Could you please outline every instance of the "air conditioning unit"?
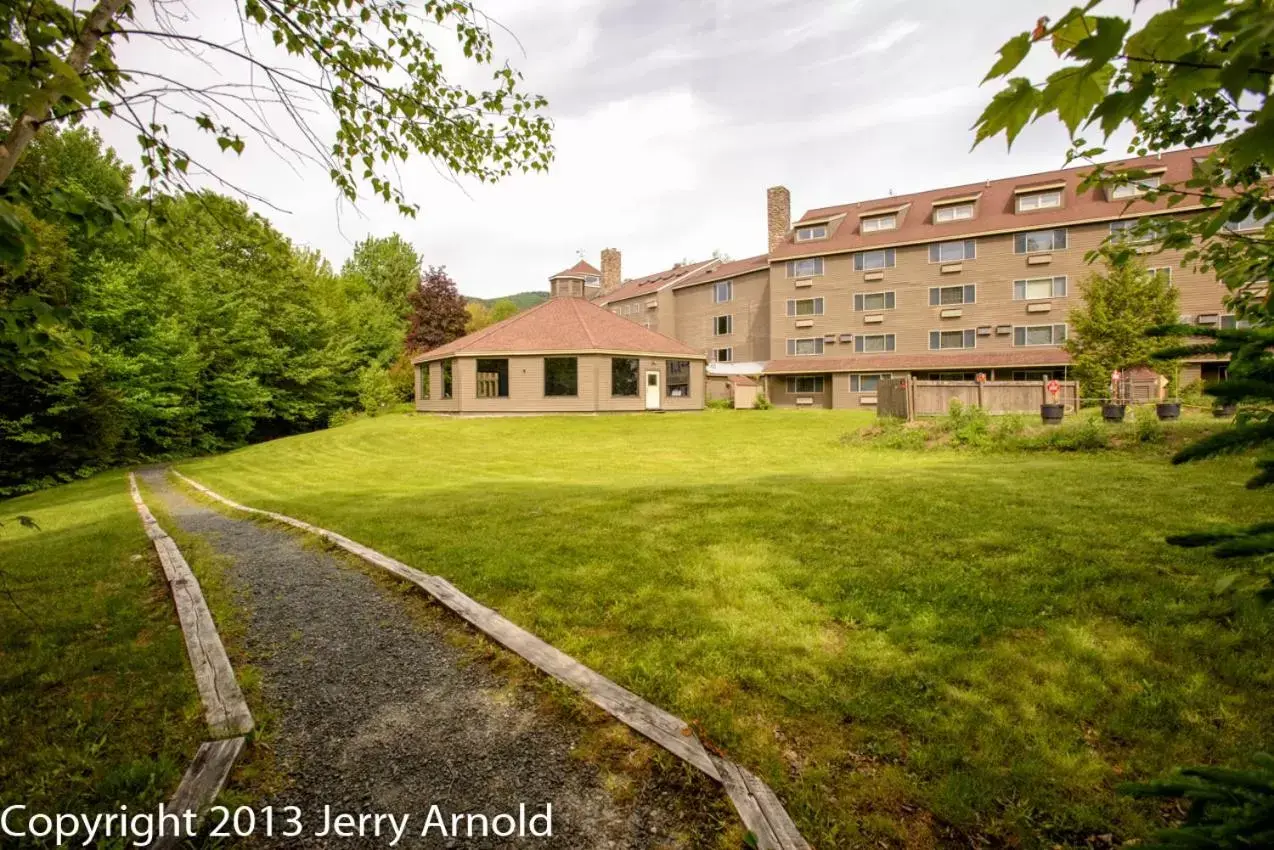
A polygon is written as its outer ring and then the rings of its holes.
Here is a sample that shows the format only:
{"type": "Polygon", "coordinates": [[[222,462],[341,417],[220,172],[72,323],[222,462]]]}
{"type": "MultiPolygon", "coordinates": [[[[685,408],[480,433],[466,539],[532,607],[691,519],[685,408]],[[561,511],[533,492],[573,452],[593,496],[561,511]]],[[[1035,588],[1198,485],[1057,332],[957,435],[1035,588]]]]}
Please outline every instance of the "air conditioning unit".
{"type": "Polygon", "coordinates": [[[840,333],[839,338],[840,342],[847,343],[851,343],[854,339],[854,335],[851,333],[840,333]]]}

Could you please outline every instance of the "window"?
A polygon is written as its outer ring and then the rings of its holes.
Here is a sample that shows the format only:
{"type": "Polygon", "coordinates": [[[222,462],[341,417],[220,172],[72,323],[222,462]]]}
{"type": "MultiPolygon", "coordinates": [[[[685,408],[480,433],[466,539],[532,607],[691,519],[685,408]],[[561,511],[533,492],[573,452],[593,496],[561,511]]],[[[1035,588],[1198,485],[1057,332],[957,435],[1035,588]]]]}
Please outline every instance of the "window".
{"type": "Polygon", "coordinates": [[[1066,325],[1062,324],[1054,325],[1020,326],[1014,327],[1014,346],[1032,346],[1059,345],[1066,340],[1066,325]]]}
{"type": "Polygon", "coordinates": [[[476,364],[477,375],[476,398],[507,398],[509,394],[508,359],[477,359],[476,364]]]}
{"type": "Polygon", "coordinates": [[[443,388],[442,395],[442,399],[451,399],[453,388],[453,360],[444,360],[441,365],[442,379],[443,388]]]}
{"type": "Polygon", "coordinates": [[[578,385],[578,362],[576,357],[556,357],[554,358],[544,358],[544,373],[545,377],[544,390],[544,396],[576,396],[578,385]]]}
{"type": "Polygon", "coordinates": [[[417,372],[419,376],[420,394],[421,399],[430,399],[430,367],[428,363],[417,364],[417,372]]]}
{"type": "Polygon", "coordinates": [[[854,254],[854,266],[856,271],[868,271],[895,267],[895,250],[890,248],[881,250],[861,252],[854,254]]]}
{"type": "Polygon", "coordinates": [[[1232,222],[1225,224],[1225,229],[1232,232],[1241,231],[1254,230],[1263,228],[1274,216],[1268,215],[1259,218],[1254,211],[1238,221],[1232,222]]]}
{"type": "Polygon", "coordinates": [[[861,233],[867,233],[897,229],[897,213],[892,213],[884,215],[869,216],[861,218],[861,233]]]}
{"type": "Polygon", "coordinates": [[[667,360],[666,364],[667,378],[667,396],[672,397],[688,397],[690,393],[690,360],[667,360]]]}
{"type": "Polygon", "coordinates": [[[1147,270],[1153,277],[1161,277],[1168,285],[1172,285],[1172,271],[1171,267],[1154,267],[1147,270]]]}
{"type": "Polygon", "coordinates": [[[588,286],[598,286],[600,283],[600,278],[595,275],[585,275],[585,284],[588,286]]]}
{"type": "Polygon", "coordinates": [[[879,334],[869,335],[859,334],[854,337],[855,353],[891,352],[895,350],[895,334],[879,334]]]}
{"type": "Polygon", "coordinates": [[[949,306],[976,303],[976,285],[969,285],[958,285],[942,287],[932,287],[929,291],[929,306],[949,306]]]}
{"type": "Polygon", "coordinates": [[[1060,207],[1062,202],[1062,193],[1060,189],[1021,193],[1017,195],[1017,213],[1060,207]]]}
{"type": "Polygon", "coordinates": [[[1143,195],[1147,190],[1158,188],[1161,182],[1160,175],[1152,175],[1126,183],[1110,187],[1109,198],[1113,200],[1120,200],[1133,198],[1143,195]]]}
{"type": "Polygon", "coordinates": [[[968,330],[931,331],[929,335],[929,350],[966,349],[975,347],[976,339],[976,332],[973,328],[968,330]]]}
{"type": "Polygon", "coordinates": [[[972,219],[974,215],[974,204],[970,202],[938,206],[934,206],[933,219],[935,223],[944,223],[972,219]]]}
{"type": "Polygon", "coordinates": [[[796,241],[807,241],[821,239],[825,239],[828,235],[828,229],[826,225],[816,225],[812,226],[798,228],[796,232],[796,241]]]}
{"type": "Polygon", "coordinates": [[[788,261],[787,266],[787,278],[803,278],[823,275],[824,271],[823,257],[816,257],[798,260],[788,261]]]}
{"type": "Polygon", "coordinates": [[[732,315],[722,315],[714,317],[713,322],[713,330],[714,336],[728,335],[732,333],[732,315]]]}
{"type": "Polygon", "coordinates": [[[1024,232],[1015,234],[1015,253],[1021,254],[1047,251],[1062,250],[1067,247],[1067,232],[1065,228],[1024,232]]]}
{"type": "Polygon", "coordinates": [[[1064,275],[1056,277],[1044,277],[1020,280],[1014,280],[1014,300],[1033,300],[1066,297],[1067,293],[1067,279],[1064,275]]]}
{"type": "Polygon", "coordinates": [[[850,382],[850,392],[876,392],[880,381],[887,376],[879,374],[852,374],[849,376],[850,382]]]}
{"type": "Polygon", "coordinates": [[[1065,375],[1062,371],[1054,370],[1019,370],[1012,372],[1012,380],[1017,381],[1044,381],[1054,379],[1064,379],[1065,375]]]}
{"type": "Polygon", "coordinates": [[[611,395],[621,397],[633,397],[638,395],[639,380],[638,382],[639,362],[638,358],[612,358],[611,365],[611,395]]]}
{"type": "Polygon", "coordinates": [[[960,240],[940,243],[934,243],[929,246],[929,262],[934,263],[958,262],[965,260],[973,260],[976,256],[976,240],[960,240]]]}
{"type": "Polygon", "coordinates": [[[713,358],[714,362],[725,363],[732,362],[732,348],[729,347],[714,349],[713,352],[713,358]]]}
{"type": "Polygon", "coordinates": [[[885,310],[894,309],[896,302],[895,292],[891,291],[884,292],[858,293],[854,295],[854,312],[885,310]]]}
{"type": "Polygon", "coordinates": [[[813,337],[809,338],[787,338],[787,352],[788,356],[801,356],[818,355],[823,353],[823,349],[824,341],[823,337],[813,337]]]}
{"type": "Polygon", "coordinates": [[[814,393],[822,393],[824,390],[824,376],[820,375],[812,376],[789,376],[786,380],[788,394],[814,393]]]}
{"type": "Polygon", "coordinates": [[[787,315],[791,317],[820,316],[824,314],[824,297],[803,299],[787,299],[787,315]]]}
{"type": "Polygon", "coordinates": [[[713,289],[714,297],[714,303],[722,303],[731,302],[733,295],[733,286],[731,280],[716,282],[713,289]]]}
{"type": "Polygon", "coordinates": [[[1153,219],[1127,219],[1110,222],[1111,240],[1117,242],[1126,242],[1137,244],[1149,242],[1159,239],[1161,235],[1161,225],[1153,219]],[[1145,224],[1141,225],[1144,220],[1145,224]]]}

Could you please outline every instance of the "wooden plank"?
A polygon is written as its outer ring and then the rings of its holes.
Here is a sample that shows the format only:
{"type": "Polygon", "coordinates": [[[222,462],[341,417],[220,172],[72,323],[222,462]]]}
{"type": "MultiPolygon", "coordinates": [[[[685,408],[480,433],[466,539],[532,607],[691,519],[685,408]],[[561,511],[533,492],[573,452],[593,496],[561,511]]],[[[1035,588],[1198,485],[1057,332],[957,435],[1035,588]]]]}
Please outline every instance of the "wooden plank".
{"type": "MultiPolygon", "coordinates": [[[[246,739],[241,736],[215,741],[205,742],[200,746],[192,763],[186,772],[176,791],[165,808],[165,813],[174,813],[185,823],[183,812],[194,811],[196,825],[200,822],[208,809],[224,788],[233,765],[244,748],[246,739]]],[[[151,850],[167,850],[178,846],[194,836],[174,834],[172,830],[166,830],[166,834],[155,838],[147,847],[151,850]]]]}
{"type": "Polygon", "coordinates": [[[173,540],[160,527],[142,500],[134,475],[130,473],[130,488],[135,503],[152,540],[164,570],[182,629],[187,651],[211,734],[218,738],[245,735],[253,729],[254,722],[235,675],[196,577],[173,540]]]}
{"type": "Polygon", "coordinates": [[[264,516],[316,535],[365,560],[419,586],[453,612],[530,663],[587,697],[608,713],[722,784],[747,828],[755,834],[760,850],[811,850],[773,791],[757,777],[731,761],[710,755],[685,722],[614,683],[463,593],[443,578],[427,574],[346,537],[286,515],[240,505],[174,470],[175,475],[199,492],[234,509],[264,516]]]}

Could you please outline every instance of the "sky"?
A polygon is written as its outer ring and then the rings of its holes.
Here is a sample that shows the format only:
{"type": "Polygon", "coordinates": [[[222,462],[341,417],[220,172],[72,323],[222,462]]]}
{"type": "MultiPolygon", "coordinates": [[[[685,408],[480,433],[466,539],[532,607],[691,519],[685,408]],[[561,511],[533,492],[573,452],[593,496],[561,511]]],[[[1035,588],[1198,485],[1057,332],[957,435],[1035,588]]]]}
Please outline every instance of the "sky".
{"type": "MultiPolygon", "coordinates": [[[[401,165],[402,186],[422,210],[413,220],[377,199],[344,202],[322,167],[280,155],[277,146],[248,135],[242,156],[211,151],[202,156],[216,174],[196,181],[235,195],[221,179],[251,193],[250,205],[296,243],[320,250],[338,269],[359,239],[399,233],[414,245],[426,264],[445,266],[464,294],[487,297],[547,288],[547,277],[583,257],[598,266],[602,247],[621,249],[625,279],[719,252],[738,259],[766,251],[765,188],[780,184],[790,189],[794,216],[808,209],[1062,167],[1068,146],[1064,128],[1052,120],[1028,127],[1009,152],[1001,137],[972,150],[972,124],[998,86],[980,83],[1002,43],[1047,13],[1056,18],[1072,3],[1040,0],[586,0],[478,0],[494,21],[499,53],[525,75],[525,89],[548,97],[556,156],[548,174],[516,175],[491,186],[451,178],[422,156],[401,165]]],[[[157,68],[194,84],[243,81],[247,70],[213,50],[177,54],[155,39],[135,37],[115,48],[121,68],[157,68]]],[[[271,56],[270,44],[242,28],[228,3],[182,13],[181,29],[230,46],[247,38],[260,57],[271,56]]],[[[139,153],[131,127],[99,117],[94,123],[128,163],[139,153]]],[[[470,70],[446,37],[438,44],[453,78],[481,85],[489,71],[470,70]]],[[[1039,80],[1051,69],[1049,52],[1038,47],[1019,71],[1039,80]]],[[[169,120],[175,143],[207,146],[210,141],[181,121],[169,120]]],[[[319,109],[311,119],[320,137],[329,138],[333,124],[319,109]]],[[[1132,0],[1110,0],[1111,11],[1130,12],[1132,0]]],[[[284,120],[274,124],[286,140],[299,138],[284,120]]]]}

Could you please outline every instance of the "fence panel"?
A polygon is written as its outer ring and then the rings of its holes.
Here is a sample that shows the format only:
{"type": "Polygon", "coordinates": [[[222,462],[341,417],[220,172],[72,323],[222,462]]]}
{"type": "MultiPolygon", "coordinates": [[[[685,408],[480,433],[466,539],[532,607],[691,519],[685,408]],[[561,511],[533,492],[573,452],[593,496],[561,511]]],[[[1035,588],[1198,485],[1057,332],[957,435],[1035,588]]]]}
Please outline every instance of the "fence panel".
{"type": "MultiPolygon", "coordinates": [[[[965,405],[981,407],[992,414],[1016,412],[1023,413],[1038,412],[1040,404],[1053,401],[1047,390],[1047,381],[989,381],[980,383],[975,381],[915,381],[914,386],[914,403],[916,416],[930,416],[946,414],[952,400],[958,400],[965,405]]],[[[1057,401],[1073,411],[1078,409],[1078,386],[1076,381],[1060,381],[1057,401]]]]}

